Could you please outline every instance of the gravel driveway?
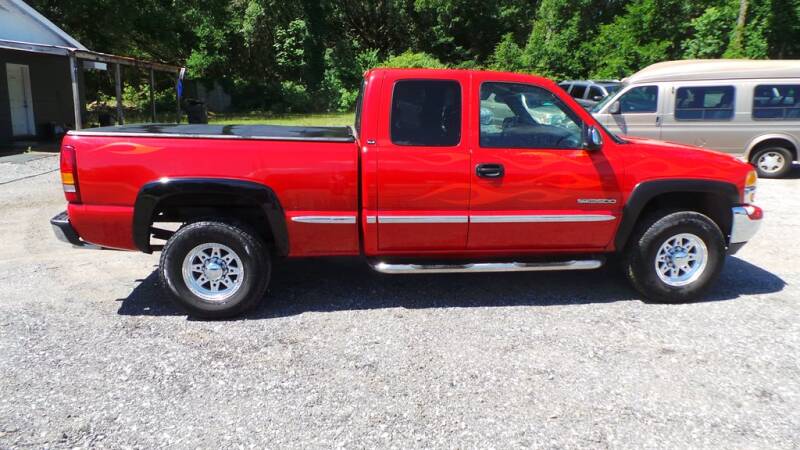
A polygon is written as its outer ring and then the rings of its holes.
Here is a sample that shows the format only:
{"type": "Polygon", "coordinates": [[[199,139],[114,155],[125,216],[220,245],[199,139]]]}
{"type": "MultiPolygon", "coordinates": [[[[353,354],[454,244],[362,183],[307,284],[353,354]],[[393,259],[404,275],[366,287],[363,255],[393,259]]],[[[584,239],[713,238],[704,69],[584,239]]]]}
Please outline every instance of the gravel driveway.
{"type": "Polygon", "coordinates": [[[240,321],[208,322],[189,320],[171,305],[156,282],[157,255],[75,249],[54,239],[47,220],[65,207],[58,176],[55,156],[0,165],[0,285],[4,294],[0,303],[0,448],[89,447],[130,448],[310,447],[565,448],[800,448],[800,169],[788,180],[761,180],[758,197],[768,216],[760,234],[735,257],[731,257],[709,301],[683,305],[645,304],[615,271],[390,277],[373,273],[358,260],[287,262],[275,270],[268,303],[240,321]]]}

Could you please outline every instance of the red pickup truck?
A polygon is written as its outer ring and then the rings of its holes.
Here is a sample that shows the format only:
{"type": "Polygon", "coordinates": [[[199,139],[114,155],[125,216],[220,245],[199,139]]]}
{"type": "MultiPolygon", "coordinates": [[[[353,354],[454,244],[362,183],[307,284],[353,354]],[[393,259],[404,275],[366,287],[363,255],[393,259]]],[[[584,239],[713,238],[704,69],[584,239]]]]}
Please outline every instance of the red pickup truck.
{"type": "Polygon", "coordinates": [[[61,173],[68,209],[51,220],[58,237],[75,245],[151,252],[161,250],[160,277],[179,305],[190,314],[208,319],[240,314],[264,298],[273,265],[282,258],[362,255],[377,271],[392,274],[596,269],[617,253],[633,286],[652,301],[681,302],[698,298],[720,273],[726,254],[733,253],[754,235],[763,216],[762,210],[752,204],[757,182],[754,168],[730,156],[689,146],[613,135],[551,81],[534,76],[486,71],[375,69],[365,74],[353,127],[301,127],[185,125],[130,125],[69,132],[61,147],[61,173]]]}

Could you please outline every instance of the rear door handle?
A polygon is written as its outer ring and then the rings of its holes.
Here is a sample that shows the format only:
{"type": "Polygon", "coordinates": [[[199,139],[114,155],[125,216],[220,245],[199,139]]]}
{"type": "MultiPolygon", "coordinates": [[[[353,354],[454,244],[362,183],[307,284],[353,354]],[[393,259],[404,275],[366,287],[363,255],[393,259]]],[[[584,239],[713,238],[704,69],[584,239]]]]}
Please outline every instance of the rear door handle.
{"type": "Polygon", "coordinates": [[[504,166],[501,164],[490,163],[488,164],[480,164],[476,166],[476,176],[484,178],[500,178],[504,176],[504,166]]]}

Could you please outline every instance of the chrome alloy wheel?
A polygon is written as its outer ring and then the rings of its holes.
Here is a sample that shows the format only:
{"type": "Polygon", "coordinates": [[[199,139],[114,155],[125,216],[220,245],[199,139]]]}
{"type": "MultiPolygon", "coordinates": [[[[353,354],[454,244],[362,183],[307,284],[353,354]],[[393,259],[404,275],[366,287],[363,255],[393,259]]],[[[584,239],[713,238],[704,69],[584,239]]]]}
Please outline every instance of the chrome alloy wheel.
{"type": "Polygon", "coordinates": [[[197,246],[188,253],[183,262],[182,273],[185,284],[192,293],[205,300],[215,302],[221,302],[226,300],[236,293],[241,286],[245,275],[241,259],[233,250],[224,245],[216,243],[206,243],[197,246]]]}
{"type": "Polygon", "coordinates": [[[667,239],[658,250],[655,260],[655,268],[659,278],[668,285],[676,287],[687,285],[697,280],[704,272],[709,258],[707,246],[698,236],[688,233],[681,233],[667,239]]]}
{"type": "Polygon", "coordinates": [[[757,167],[764,173],[777,173],[783,168],[786,163],[784,156],[780,153],[775,151],[768,151],[760,155],[756,163],[757,167]]]}

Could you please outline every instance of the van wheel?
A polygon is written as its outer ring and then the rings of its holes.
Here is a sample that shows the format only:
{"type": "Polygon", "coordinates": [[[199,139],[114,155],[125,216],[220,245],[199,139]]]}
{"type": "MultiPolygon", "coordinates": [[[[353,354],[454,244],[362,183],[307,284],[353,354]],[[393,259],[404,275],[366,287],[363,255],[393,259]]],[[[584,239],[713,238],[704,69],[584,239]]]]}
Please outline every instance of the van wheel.
{"type": "Polygon", "coordinates": [[[780,178],[787,175],[791,169],[793,160],[792,154],[788,149],[781,147],[768,147],[757,151],[751,160],[751,164],[755,166],[759,177],[766,178],[780,178]]]}
{"type": "Polygon", "coordinates": [[[180,228],[166,243],[161,256],[159,273],[162,284],[168,288],[176,304],[191,316],[208,319],[219,319],[238,315],[257,305],[265,294],[270,278],[271,264],[269,255],[262,240],[246,227],[213,221],[200,221],[180,228]]]}
{"type": "Polygon", "coordinates": [[[726,254],[725,242],[719,227],[708,217],[700,213],[684,211],[670,213],[662,212],[641,223],[632,237],[626,249],[623,260],[625,272],[634,288],[648,299],[656,302],[669,303],[681,303],[698,299],[711,285],[721,272],[726,254]]]}

